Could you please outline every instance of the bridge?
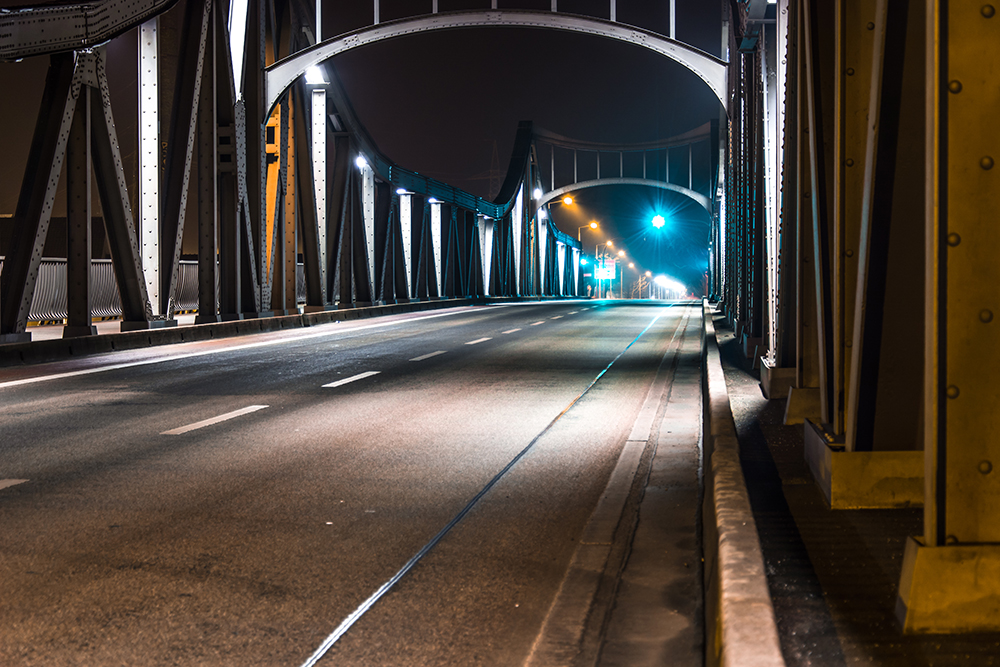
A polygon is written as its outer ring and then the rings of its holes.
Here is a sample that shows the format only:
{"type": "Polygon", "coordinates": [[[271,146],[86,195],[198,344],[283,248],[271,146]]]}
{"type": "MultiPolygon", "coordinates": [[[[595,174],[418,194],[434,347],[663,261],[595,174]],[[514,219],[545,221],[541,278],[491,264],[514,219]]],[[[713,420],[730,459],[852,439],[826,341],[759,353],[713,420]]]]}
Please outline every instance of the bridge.
{"type": "MultiPolygon", "coordinates": [[[[0,509],[13,536],[1,546],[0,663],[43,664],[178,662],[296,664],[689,664],[694,665],[997,664],[1000,659],[1000,498],[995,374],[1000,352],[990,338],[997,308],[994,197],[997,21],[993,4],[894,0],[735,0],[723,3],[712,42],[685,43],[685,18],[709,11],[693,0],[596,0],[307,2],[303,0],[99,0],[89,3],[0,8],[0,74],[34,125],[4,124],[13,136],[31,137],[19,178],[0,187],[0,269],[0,509]],[[694,125],[643,139],[576,136],[528,118],[512,127],[508,166],[488,196],[392,159],[398,147],[376,140],[337,69],[395,45],[417,52],[417,39],[508,33],[574,37],[643,54],[690,79],[712,107],[694,125]],[[564,201],[624,188],[653,192],[696,209],[695,242],[707,258],[704,283],[684,286],[684,298],[590,299],[603,230],[583,232],[564,201]],[[46,72],[39,97],[34,90],[24,71],[46,72]]],[[[482,72],[482,98],[441,103],[502,105],[482,72]]]]}

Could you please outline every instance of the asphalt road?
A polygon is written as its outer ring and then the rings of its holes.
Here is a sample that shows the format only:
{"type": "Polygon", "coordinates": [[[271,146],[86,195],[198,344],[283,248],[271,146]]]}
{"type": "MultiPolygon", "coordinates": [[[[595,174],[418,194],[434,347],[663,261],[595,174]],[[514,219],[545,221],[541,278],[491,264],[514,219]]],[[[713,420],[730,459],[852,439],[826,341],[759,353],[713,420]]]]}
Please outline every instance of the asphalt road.
{"type": "Polygon", "coordinates": [[[527,658],[591,513],[600,498],[684,309],[652,304],[589,301],[478,307],[343,323],[260,336],[175,346],[0,371],[0,665],[302,665],[367,599],[371,603],[316,663],[322,665],[518,665],[527,658]],[[377,599],[371,598],[410,561],[413,566],[377,599]],[[520,454],[524,454],[470,508],[470,503],[520,454]],[[468,511],[449,532],[439,535],[462,511],[468,511]],[[440,540],[417,561],[412,561],[438,535],[440,540]]]}

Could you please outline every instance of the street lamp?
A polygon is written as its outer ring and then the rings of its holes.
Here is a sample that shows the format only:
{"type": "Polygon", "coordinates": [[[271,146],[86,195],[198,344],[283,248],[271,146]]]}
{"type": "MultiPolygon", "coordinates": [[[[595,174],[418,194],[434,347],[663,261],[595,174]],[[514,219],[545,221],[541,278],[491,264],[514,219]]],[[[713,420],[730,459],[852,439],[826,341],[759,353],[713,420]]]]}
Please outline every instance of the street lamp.
{"type": "Polygon", "coordinates": [[[651,223],[654,228],[659,229],[663,228],[666,221],[663,215],[657,214],[652,218],[651,223]]]}
{"type": "Polygon", "coordinates": [[[588,224],[583,226],[578,227],[578,241],[581,241],[581,230],[585,228],[589,228],[595,230],[599,228],[597,221],[592,221],[588,224]]]}

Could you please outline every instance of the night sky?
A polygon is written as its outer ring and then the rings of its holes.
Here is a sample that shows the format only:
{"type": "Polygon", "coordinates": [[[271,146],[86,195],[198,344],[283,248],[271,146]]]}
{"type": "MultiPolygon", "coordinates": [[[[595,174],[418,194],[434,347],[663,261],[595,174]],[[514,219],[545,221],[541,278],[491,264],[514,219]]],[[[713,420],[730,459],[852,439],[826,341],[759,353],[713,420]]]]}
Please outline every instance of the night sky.
{"type": "MultiPolygon", "coordinates": [[[[331,60],[359,116],[382,151],[396,163],[483,196],[489,195],[496,146],[500,178],[505,174],[518,122],[524,119],[564,136],[587,141],[626,143],[665,139],[719,118],[721,107],[706,85],[680,65],[641,48],[596,37],[539,30],[496,28],[445,31],[407,37],[351,51],[331,60]]],[[[618,186],[580,191],[574,211],[553,207],[557,226],[576,237],[577,227],[595,219],[601,223],[601,233],[583,232],[584,249],[608,238],[619,239],[642,268],[670,275],[690,285],[698,285],[707,263],[708,215],[701,208],[668,191],[618,186]],[[668,227],[655,233],[648,222],[655,212],[668,213],[668,227]]],[[[14,212],[48,58],[0,64],[0,115],[7,130],[6,159],[0,163],[0,215],[14,212]]],[[[135,158],[135,52],[133,31],[109,45],[113,102],[127,172],[135,158]]],[[[677,38],[719,56],[721,1],[678,0],[677,38]]],[[[667,32],[668,2],[618,0],[618,20],[667,32]]],[[[371,17],[371,1],[356,0],[347,8],[324,8],[324,37],[359,27],[371,17]]],[[[429,9],[430,0],[381,0],[382,21],[429,9]]],[[[600,15],[607,12],[608,0],[560,0],[560,10],[600,15]]],[[[548,9],[551,0],[501,0],[500,8],[548,9]]],[[[457,2],[439,0],[440,10],[488,8],[488,0],[457,2]]],[[[559,162],[557,155],[557,187],[571,177],[572,161],[559,162]]],[[[581,180],[594,177],[593,159],[580,156],[581,180]]],[[[24,5],[0,0],[0,6],[24,5]]]]}

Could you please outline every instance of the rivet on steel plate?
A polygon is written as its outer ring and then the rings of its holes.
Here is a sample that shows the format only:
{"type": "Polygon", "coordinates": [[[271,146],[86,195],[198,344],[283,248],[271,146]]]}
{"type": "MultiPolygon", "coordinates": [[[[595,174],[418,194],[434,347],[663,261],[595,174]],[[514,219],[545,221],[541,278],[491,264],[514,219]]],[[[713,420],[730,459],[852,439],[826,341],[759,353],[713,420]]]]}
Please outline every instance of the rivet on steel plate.
{"type": "Polygon", "coordinates": [[[873,30],[875,26],[873,22],[868,22],[867,27],[868,30],[873,30]]]}
{"type": "Polygon", "coordinates": [[[853,254],[853,250],[848,249],[845,254],[846,254],[847,257],[853,257],[854,253],[853,254]]]}
{"type": "Polygon", "coordinates": [[[994,161],[992,157],[988,156],[984,156],[980,161],[980,165],[982,169],[987,170],[991,169],[994,165],[994,161]]]}
{"type": "Polygon", "coordinates": [[[995,8],[991,5],[987,4],[982,7],[981,12],[982,15],[987,18],[992,18],[995,13],[995,8]]]}
{"type": "Polygon", "coordinates": [[[854,163],[853,159],[849,158],[848,158],[845,163],[848,167],[850,167],[854,165],[854,163]]]}
{"type": "Polygon", "coordinates": [[[993,466],[991,462],[987,460],[983,460],[976,466],[981,474],[986,475],[992,472],[993,466]]]}
{"type": "Polygon", "coordinates": [[[961,242],[961,238],[959,234],[953,232],[948,235],[947,239],[947,243],[951,246],[958,246],[961,242]]]}
{"type": "Polygon", "coordinates": [[[956,94],[962,91],[962,83],[957,80],[953,80],[948,83],[948,88],[950,92],[956,94]]]}
{"type": "Polygon", "coordinates": [[[847,68],[846,72],[848,76],[853,76],[855,72],[854,68],[847,68]]]}
{"type": "Polygon", "coordinates": [[[945,544],[948,545],[957,545],[958,543],[958,539],[956,536],[952,535],[947,535],[945,539],[945,544]]]}
{"type": "Polygon", "coordinates": [[[853,344],[852,341],[849,340],[845,342],[845,347],[850,348],[851,348],[853,344]]]}
{"type": "Polygon", "coordinates": [[[950,399],[955,399],[959,396],[960,392],[959,388],[954,385],[949,385],[946,389],[946,396],[950,399]]]}
{"type": "Polygon", "coordinates": [[[988,309],[982,309],[979,314],[979,318],[982,322],[987,323],[991,322],[993,319],[993,312],[988,309]]]}
{"type": "Polygon", "coordinates": [[[807,192],[804,193],[804,198],[808,199],[811,197],[811,193],[807,191],[807,192]]]}

